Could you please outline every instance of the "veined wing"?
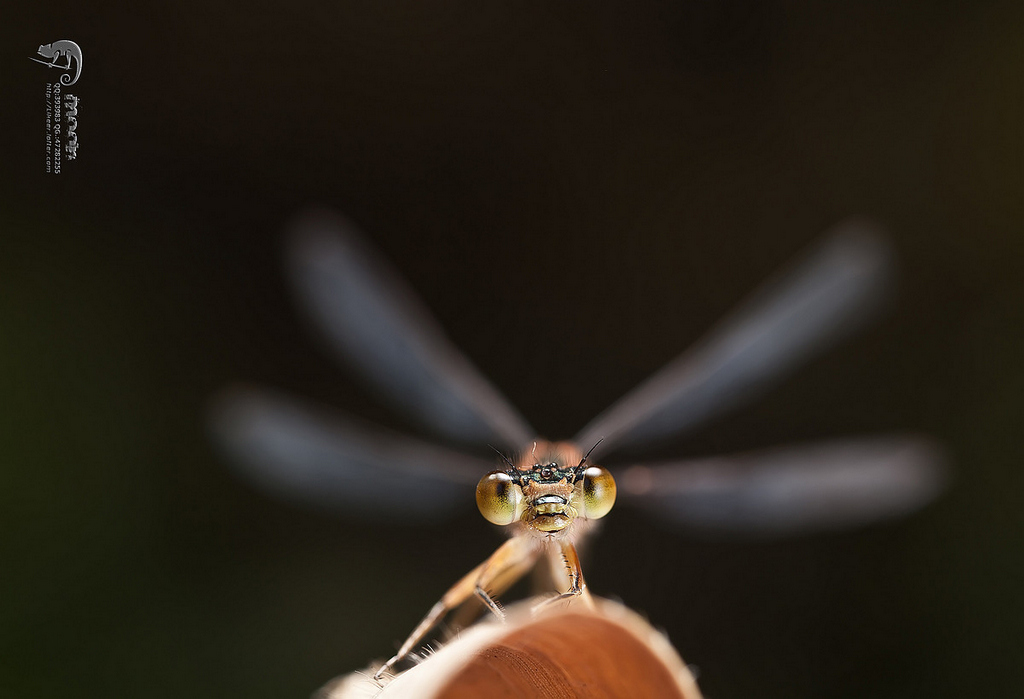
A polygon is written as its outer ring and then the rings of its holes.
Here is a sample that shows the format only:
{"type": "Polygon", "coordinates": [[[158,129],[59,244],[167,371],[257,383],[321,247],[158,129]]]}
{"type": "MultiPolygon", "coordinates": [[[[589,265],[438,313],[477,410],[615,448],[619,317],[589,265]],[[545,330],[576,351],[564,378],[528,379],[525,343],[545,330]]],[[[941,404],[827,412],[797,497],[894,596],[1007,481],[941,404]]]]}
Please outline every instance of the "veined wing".
{"type": "Polygon", "coordinates": [[[855,526],[910,513],[928,503],[942,490],[946,479],[941,452],[935,444],[922,437],[890,436],[818,443],[731,456],[629,467],[616,476],[621,496],[658,517],[681,524],[708,529],[770,535],[855,526]]]}
{"type": "Polygon", "coordinates": [[[580,432],[575,442],[588,445],[604,439],[597,451],[603,454],[621,446],[654,441],[683,432],[760,393],[813,354],[858,326],[883,300],[892,275],[891,254],[881,235],[869,223],[850,221],[839,226],[808,259],[783,278],[757,292],[699,342],[605,411],[580,432]]]}
{"type": "Polygon", "coordinates": [[[352,512],[388,517],[389,521],[441,518],[455,513],[472,500],[475,483],[493,466],[489,460],[469,456],[403,435],[314,411],[286,398],[260,390],[240,388],[227,391],[214,400],[210,420],[217,443],[228,453],[231,462],[247,479],[277,495],[352,512]]]}
{"type": "Polygon", "coordinates": [[[421,303],[390,268],[368,250],[348,220],[329,212],[310,212],[292,225],[290,265],[292,281],[309,311],[347,361],[360,370],[362,375],[414,418],[440,434],[468,443],[497,443],[517,449],[534,437],[533,430],[446,336],[421,303]]]}

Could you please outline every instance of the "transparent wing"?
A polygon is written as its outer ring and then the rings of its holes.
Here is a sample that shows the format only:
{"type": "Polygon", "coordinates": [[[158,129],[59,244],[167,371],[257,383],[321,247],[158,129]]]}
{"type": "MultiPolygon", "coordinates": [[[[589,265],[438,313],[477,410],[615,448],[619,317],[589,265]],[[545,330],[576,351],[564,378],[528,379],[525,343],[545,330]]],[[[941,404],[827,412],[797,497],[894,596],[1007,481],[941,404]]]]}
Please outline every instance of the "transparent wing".
{"type": "Polygon", "coordinates": [[[851,221],[838,226],[812,255],[788,275],[756,293],[703,339],[592,421],[577,437],[576,443],[589,446],[604,438],[594,457],[621,446],[653,441],[681,433],[747,399],[753,398],[811,355],[858,326],[885,297],[892,274],[891,254],[883,238],[870,223],[851,221]]]}
{"type": "Polygon", "coordinates": [[[892,436],[820,443],[724,457],[630,467],[615,476],[623,497],[662,519],[694,527],[769,535],[856,526],[913,512],[934,498],[942,489],[946,480],[943,456],[934,443],[920,437],[892,436]]]}
{"type": "Polygon", "coordinates": [[[310,212],[295,222],[292,228],[290,266],[292,280],[306,306],[347,362],[358,368],[371,385],[385,393],[411,416],[440,434],[468,443],[495,442],[518,449],[535,436],[531,428],[444,334],[428,312],[398,277],[364,245],[350,222],[331,212],[310,212]]]}
{"type": "Polygon", "coordinates": [[[232,389],[218,396],[211,407],[210,422],[217,443],[228,453],[229,460],[244,477],[273,494],[355,513],[386,517],[388,521],[439,518],[453,514],[472,501],[475,484],[493,466],[487,460],[466,455],[401,435],[315,411],[283,397],[253,389],[232,389]]]}

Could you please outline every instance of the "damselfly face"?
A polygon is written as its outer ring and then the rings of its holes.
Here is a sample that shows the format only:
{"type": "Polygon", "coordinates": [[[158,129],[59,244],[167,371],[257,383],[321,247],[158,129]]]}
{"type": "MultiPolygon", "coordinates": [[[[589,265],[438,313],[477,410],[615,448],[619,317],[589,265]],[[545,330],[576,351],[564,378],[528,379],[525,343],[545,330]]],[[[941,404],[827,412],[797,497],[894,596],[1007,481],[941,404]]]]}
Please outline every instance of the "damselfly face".
{"type": "Polygon", "coordinates": [[[553,443],[537,442],[514,463],[508,461],[509,469],[491,471],[478,484],[476,494],[478,509],[487,520],[498,525],[516,525],[523,531],[546,537],[560,537],[575,533],[574,526],[585,521],[599,519],[609,512],[614,504],[616,495],[615,481],[610,472],[599,466],[588,465],[586,458],[575,445],[568,442],[553,443]]]}

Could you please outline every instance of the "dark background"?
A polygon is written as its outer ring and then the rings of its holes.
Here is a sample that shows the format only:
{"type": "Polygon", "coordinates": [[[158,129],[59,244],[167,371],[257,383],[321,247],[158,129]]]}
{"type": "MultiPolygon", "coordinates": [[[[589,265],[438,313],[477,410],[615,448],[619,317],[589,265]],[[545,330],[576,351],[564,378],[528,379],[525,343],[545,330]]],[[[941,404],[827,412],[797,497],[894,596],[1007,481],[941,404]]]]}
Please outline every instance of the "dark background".
{"type": "Polygon", "coordinates": [[[592,590],[619,597],[665,628],[711,698],[1011,696],[1018,691],[1024,629],[1020,414],[1024,108],[1024,12],[1010,3],[915,3],[639,2],[612,7],[578,3],[297,2],[282,6],[37,3],[8,9],[2,25],[0,206],[0,692],[9,697],[303,697],[332,677],[387,655],[450,583],[490,553],[499,539],[469,506],[446,525],[416,528],[318,513],[274,499],[236,479],[207,439],[203,413],[213,392],[238,379],[271,386],[402,429],[404,421],[337,364],[291,299],[282,268],[282,227],[291,214],[313,202],[350,214],[421,295],[455,341],[545,435],[564,437],[687,346],[743,296],[836,221],[851,214],[869,214],[889,224],[902,264],[902,293],[885,321],[813,363],[770,395],[672,446],[671,453],[699,455],[858,433],[918,429],[942,440],[955,463],[955,480],[943,498],[911,518],[858,531],[765,542],[713,541],[659,527],[634,510],[615,510],[586,562],[592,590]],[[38,45],[65,37],[83,46],[78,158],[55,177],[43,173],[44,85],[58,74],[28,60],[38,45]]]}

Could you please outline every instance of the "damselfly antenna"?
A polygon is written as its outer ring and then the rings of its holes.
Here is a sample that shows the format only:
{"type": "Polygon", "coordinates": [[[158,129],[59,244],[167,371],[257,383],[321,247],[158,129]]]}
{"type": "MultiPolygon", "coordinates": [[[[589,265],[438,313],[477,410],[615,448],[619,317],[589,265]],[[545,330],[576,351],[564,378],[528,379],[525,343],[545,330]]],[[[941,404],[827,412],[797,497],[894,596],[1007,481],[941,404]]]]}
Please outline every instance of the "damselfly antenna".
{"type": "Polygon", "coordinates": [[[577,470],[583,467],[590,455],[604,439],[601,438],[593,445],[583,457],[577,467],[577,470]]]}
{"type": "Polygon", "coordinates": [[[487,445],[496,453],[500,456],[505,463],[511,468],[515,469],[515,464],[511,460],[506,454],[493,445],[487,445]]]}

